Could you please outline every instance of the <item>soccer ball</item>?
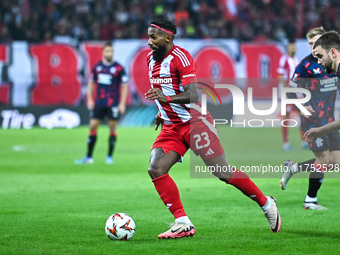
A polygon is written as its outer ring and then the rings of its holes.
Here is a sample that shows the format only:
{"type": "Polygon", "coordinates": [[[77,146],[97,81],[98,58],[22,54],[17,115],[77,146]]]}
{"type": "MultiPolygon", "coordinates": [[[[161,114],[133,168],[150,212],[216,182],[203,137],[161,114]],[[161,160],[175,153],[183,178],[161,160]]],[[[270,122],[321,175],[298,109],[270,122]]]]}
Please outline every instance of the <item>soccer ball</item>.
{"type": "Polygon", "coordinates": [[[133,220],[130,216],[125,213],[115,213],[108,218],[105,225],[105,232],[109,239],[112,240],[116,240],[127,241],[131,239],[134,235],[135,231],[135,224],[133,220]]]}

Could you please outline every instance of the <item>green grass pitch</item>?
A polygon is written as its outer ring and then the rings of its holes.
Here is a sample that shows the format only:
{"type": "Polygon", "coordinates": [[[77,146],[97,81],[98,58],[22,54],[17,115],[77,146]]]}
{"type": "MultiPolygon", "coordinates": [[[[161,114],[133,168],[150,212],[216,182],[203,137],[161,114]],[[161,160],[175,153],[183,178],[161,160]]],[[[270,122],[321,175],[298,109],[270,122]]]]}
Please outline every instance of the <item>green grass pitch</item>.
{"type": "MultiPolygon", "coordinates": [[[[75,165],[74,160],[84,155],[88,130],[86,126],[70,130],[60,129],[48,130],[37,128],[30,130],[0,130],[0,254],[183,254],[339,254],[340,250],[339,190],[340,180],[336,178],[326,178],[318,196],[320,203],[330,209],[326,211],[306,211],[301,208],[307,189],[308,180],[304,178],[292,178],[287,191],[280,191],[278,178],[258,178],[252,179],[266,195],[275,196],[282,218],[282,227],[280,232],[276,234],[271,233],[266,220],[257,204],[244,196],[233,187],[213,178],[190,178],[189,166],[190,156],[186,155],[183,164],[176,164],[170,173],[178,185],[184,206],[197,231],[195,237],[176,240],[158,240],[156,235],[168,229],[166,224],[173,221],[172,216],[161,202],[147,173],[150,148],[157,134],[152,127],[139,129],[119,128],[114,165],[105,165],[105,157],[107,149],[108,131],[103,125],[99,131],[94,155],[95,163],[91,165],[75,165]],[[111,241],[105,236],[104,227],[106,219],[115,212],[125,212],[132,216],[136,224],[136,234],[130,242],[111,241]]],[[[229,163],[237,166],[267,164],[279,165],[288,158],[301,161],[310,159],[313,153],[299,149],[299,137],[297,129],[290,129],[290,138],[297,149],[292,152],[283,152],[281,148],[281,130],[276,128],[241,129],[229,128],[222,128],[221,132],[227,137],[222,140],[229,163]]]]}

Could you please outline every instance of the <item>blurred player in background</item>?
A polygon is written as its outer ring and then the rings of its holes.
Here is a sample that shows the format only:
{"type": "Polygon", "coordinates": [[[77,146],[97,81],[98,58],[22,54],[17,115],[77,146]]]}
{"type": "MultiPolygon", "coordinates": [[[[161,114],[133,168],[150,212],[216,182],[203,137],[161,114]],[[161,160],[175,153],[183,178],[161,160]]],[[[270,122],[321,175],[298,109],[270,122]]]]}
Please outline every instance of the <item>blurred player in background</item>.
{"type": "MultiPolygon", "coordinates": [[[[340,76],[340,35],[335,31],[331,31],[324,34],[318,39],[314,45],[314,53],[318,59],[318,63],[322,65],[326,72],[329,73],[336,72],[339,80],[340,76]]],[[[313,128],[305,132],[305,137],[311,142],[320,137],[322,137],[329,133],[336,132],[340,129],[340,118],[325,125],[325,126],[313,128]]],[[[339,165],[335,165],[334,168],[338,168],[339,165]]]]}
{"type": "MultiPolygon", "coordinates": [[[[288,87],[289,82],[292,77],[296,67],[299,63],[297,58],[295,57],[297,48],[296,43],[294,39],[290,39],[287,48],[287,53],[280,58],[278,71],[280,84],[283,84],[284,87],[288,87]]],[[[282,126],[283,144],[283,148],[285,151],[294,150],[290,143],[288,139],[288,126],[282,126]]],[[[289,119],[294,112],[298,114],[300,113],[295,109],[293,105],[287,105],[286,113],[285,119],[289,119]]],[[[308,143],[302,139],[302,132],[301,134],[301,149],[308,149],[308,143]]]]}
{"type": "Polygon", "coordinates": [[[87,145],[87,155],[81,159],[75,161],[76,164],[94,163],[94,161],[92,156],[94,147],[97,139],[97,131],[99,126],[106,116],[108,118],[109,134],[109,144],[108,153],[106,159],[106,164],[113,164],[113,158],[112,156],[117,136],[116,131],[117,120],[118,120],[121,114],[124,114],[126,107],[126,103],[128,91],[128,78],[123,67],[113,59],[114,52],[112,42],[106,42],[103,49],[103,59],[93,67],[87,89],[87,106],[90,112],[90,132],[87,145]],[[96,95],[95,102],[94,99],[95,83],[97,84],[96,95]]]}
{"type": "Polygon", "coordinates": [[[181,200],[177,186],[168,173],[171,167],[177,162],[181,162],[183,156],[190,147],[196,154],[201,157],[207,166],[221,166],[230,170],[225,172],[217,172],[213,174],[226,183],[234,186],[250,198],[257,202],[265,214],[272,232],[279,232],[281,224],[281,219],[277,209],[275,199],[264,195],[245,173],[230,167],[227,162],[220,142],[210,114],[201,116],[196,77],[196,66],[194,60],[188,51],[173,44],[173,40],[176,33],[176,26],[167,20],[159,18],[151,22],[148,31],[149,38],[148,45],[152,50],[147,57],[151,89],[145,94],[147,99],[155,101],[160,112],[156,117],[156,130],[162,123],[162,128],[152,147],[148,172],[162,201],[174,216],[175,222],[169,230],[159,235],[159,239],[174,238],[180,238],[194,235],[196,231],[194,226],[185,212],[181,200]]]}
{"type": "MultiPolygon", "coordinates": [[[[313,127],[320,127],[334,120],[334,110],[336,97],[337,83],[337,78],[334,73],[330,74],[326,73],[322,66],[318,64],[316,56],[312,53],[302,60],[296,68],[295,72],[289,86],[304,88],[309,90],[311,94],[311,98],[307,106],[305,106],[312,115],[301,117],[301,127],[303,133],[313,127]]],[[[329,163],[335,163],[340,161],[340,141],[339,132],[334,132],[319,139],[309,143],[309,146],[316,158],[300,163],[296,163],[292,161],[288,160],[283,164],[288,168],[282,176],[281,183],[282,190],[286,189],[289,181],[293,174],[300,172],[310,171],[308,192],[303,205],[304,209],[322,210],[328,209],[318,204],[317,199],[317,193],[320,188],[323,181],[325,171],[329,163]]],[[[322,27],[311,29],[306,35],[311,51],[315,42],[326,32],[322,27]]],[[[294,93],[295,98],[298,97],[294,93]]]]}

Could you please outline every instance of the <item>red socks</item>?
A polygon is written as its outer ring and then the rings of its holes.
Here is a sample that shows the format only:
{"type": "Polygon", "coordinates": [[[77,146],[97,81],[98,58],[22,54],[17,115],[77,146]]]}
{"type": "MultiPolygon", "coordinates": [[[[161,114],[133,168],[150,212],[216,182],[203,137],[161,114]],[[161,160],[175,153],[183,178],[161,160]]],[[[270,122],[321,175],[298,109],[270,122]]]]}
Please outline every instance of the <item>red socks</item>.
{"type": "Polygon", "coordinates": [[[90,136],[96,136],[97,135],[97,131],[96,130],[94,131],[90,130],[90,136]]]}
{"type": "Polygon", "coordinates": [[[163,202],[174,216],[175,218],[176,219],[183,216],[186,216],[180,197],[179,192],[177,186],[173,180],[169,175],[170,174],[166,174],[164,175],[156,178],[152,180],[157,191],[160,196],[160,197],[163,202]]]}
{"type": "MultiPolygon", "coordinates": [[[[179,192],[177,186],[169,174],[165,174],[152,180],[157,191],[161,199],[176,219],[183,216],[186,216],[180,197],[179,192]]],[[[267,199],[260,190],[250,179],[248,175],[238,170],[233,173],[232,177],[228,183],[238,189],[244,194],[252,199],[258,203],[261,208],[267,203],[267,199]]]]}
{"type": "Polygon", "coordinates": [[[232,177],[228,183],[240,190],[242,193],[258,203],[260,207],[262,207],[266,204],[267,200],[267,199],[261,191],[250,179],[247,174],[246,174],[241,171],[237,170],[233,173],[232,177]]]}

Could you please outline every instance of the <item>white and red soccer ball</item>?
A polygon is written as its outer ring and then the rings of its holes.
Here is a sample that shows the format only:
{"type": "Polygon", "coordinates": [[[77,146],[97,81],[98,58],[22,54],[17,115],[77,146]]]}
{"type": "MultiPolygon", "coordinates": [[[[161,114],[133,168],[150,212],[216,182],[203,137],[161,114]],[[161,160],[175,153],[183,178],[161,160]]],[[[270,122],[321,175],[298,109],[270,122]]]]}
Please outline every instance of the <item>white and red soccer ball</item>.
{"type": "Polygon", "coordinates": [[[128,241],[129,240],[134,236],[135,230],[135,224],[133,220],[130,216],[125,213],[115,213],[108,218],[105,225],[105,232],[109,239],[114,240],[128,241]]]}

